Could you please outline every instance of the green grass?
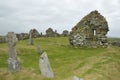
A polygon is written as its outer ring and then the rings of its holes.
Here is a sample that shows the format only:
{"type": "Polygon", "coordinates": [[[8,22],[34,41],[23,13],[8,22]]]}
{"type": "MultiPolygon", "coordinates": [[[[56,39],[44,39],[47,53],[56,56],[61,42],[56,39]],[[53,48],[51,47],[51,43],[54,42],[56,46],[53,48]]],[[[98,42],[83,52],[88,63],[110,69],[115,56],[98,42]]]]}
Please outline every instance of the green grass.
{"type": "Polygon", "coordinates": [[[120,38],[110,38],[112,37],[108,38],[109,41],[113,41],[114,42],[115,41],[120,42],[120,38]]]}
{"type": "Polygon", "coordinates": [[[22,40],[18,42],[16,47],[18,56],[20,59],[22,66],[22,70],[16,73],[10,73],[8,70],[7,63],[8,55],[8,46],[6,43],[2,44],[0,44],[0,80],[42,80],[72,80],[72,78],[75,74],[76,75],[85,79],[86,80],[119,80],[120,78],[120,48],[118,47],[112,47],[112,46],[108,48],[87,48],[83,47],[79,48],[74,48],[69,45],[69,42],[67,37],[55,37],[51,38],[38,38],[34,39],[34,45],[32,46],[28,46],[27,44],[28,40],[22,40]],[[37,46],[39,45],[45,51],[47,52],[52,68],[54,72],[55,78],[53,79],[49,79],[44,77],[40,74],[39,65],[39,59],[40,55],[37,52],[37,46]]]}

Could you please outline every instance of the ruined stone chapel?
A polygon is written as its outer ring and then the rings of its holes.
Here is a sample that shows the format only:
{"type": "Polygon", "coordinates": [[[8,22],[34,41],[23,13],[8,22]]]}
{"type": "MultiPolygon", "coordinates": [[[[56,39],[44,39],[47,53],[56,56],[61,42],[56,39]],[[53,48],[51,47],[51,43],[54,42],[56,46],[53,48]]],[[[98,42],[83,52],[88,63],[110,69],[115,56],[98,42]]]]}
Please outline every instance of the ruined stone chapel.
{"type": "Polygon", "coordinates": [[[106,33],[107,35],[108,30],[109,32],[108,24],[104,16],[103,16],[96,10],[89,13],[89,14],[82,18],[80,22],[78,23],[77,24],[77,25],[73,27],[71,32],[70,33],[69,40],[71,45],[78,47],[79,46],[83,46],[98,47],[107,47],[107,42],[108,44],[106,33]]]}

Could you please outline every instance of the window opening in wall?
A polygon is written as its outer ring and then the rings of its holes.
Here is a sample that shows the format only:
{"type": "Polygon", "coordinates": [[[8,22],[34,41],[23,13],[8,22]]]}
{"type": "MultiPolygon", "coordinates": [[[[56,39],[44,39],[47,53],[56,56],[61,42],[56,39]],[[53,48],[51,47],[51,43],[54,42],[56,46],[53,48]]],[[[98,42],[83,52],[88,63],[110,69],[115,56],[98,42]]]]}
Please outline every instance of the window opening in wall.
{"type": "Polygon", "coordinates": [[[96,30],[93,30],[94,36],[96,35],[96,30]]]}

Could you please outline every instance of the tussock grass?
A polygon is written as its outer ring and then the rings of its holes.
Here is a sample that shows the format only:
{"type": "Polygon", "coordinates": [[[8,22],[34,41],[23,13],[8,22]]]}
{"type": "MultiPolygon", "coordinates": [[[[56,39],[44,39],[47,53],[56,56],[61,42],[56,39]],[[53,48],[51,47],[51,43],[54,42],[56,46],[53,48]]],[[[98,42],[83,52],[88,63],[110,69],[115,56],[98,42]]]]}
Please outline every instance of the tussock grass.
{"type": "Polygon", "coordinates": [[[34,39],[34,45],[32,46],[28,46],[27,44],[28,40],[23,40],[18,42],[16,47],[17,49],[18,57],[19,57],[21,61],[22,67],[21,71],[16,73],[10,73],[7,68],[8,51],[8,47],[7,44],[0,44],[0,80],[42,80],[72,80],[72,78],[75,74],[76,75],[85,79],[86,80],[119,80],[120,78],[120,48],[118,47],[100,48],[87,48],[83,47],[79,48],[74,48],[69,45],[69,42],[67,37],[57,37],[53,38],[38,38],[34,39]],[[47,52],[52,68],[54,72],[55,77],[54,79],[50,79],[46,78],[40,74],[39,65],[39,59],[40,55],[37,52],[37,46],[39,45],[45,51],[47,52]]]}

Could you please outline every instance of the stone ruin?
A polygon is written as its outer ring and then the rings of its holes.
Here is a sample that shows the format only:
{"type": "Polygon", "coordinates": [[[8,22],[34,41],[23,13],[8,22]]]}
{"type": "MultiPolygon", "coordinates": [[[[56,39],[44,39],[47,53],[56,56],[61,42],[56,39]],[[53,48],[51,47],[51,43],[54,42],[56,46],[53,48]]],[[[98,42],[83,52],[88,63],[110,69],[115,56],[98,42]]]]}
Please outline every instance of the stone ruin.
{"type": "Polygon", "coordinates": [[[69,35],[69,31],[68,30],[64,30],[62,33],[62,37],[63,35],[64,37],[69,35]]]}
{"type": "Polygon", "coordinates": [[[52,28],[48,28],[46,31],[46,37],[56,37],[60,35],[58,34],[56,29],[54,32],[52,28]]]}
{"type": "Polygon", "coordinates": [[[70,38],[69,36],[70,44],[77,47],[82,46],[97,47],[107,47],[108,44],[107,37],[106,35],[109,30],[108,28],[108,24],[104,16],[102,16],[99,12],[95,10],[95,11],[90,12],[89,14],[82,18],[82,19],[77,25],[73,27],[71,32],[70,33],[70,38]]]}
{"type": "Polygon", "coordinates": [[[18,40],[16,37],[17,36],[13,33],[15,32],[8,32],[7,36],[6,37],[6,41],[8,42],[9,48],[9,55],[8,64],[8,68],[10,72],[15,72],[19,71],[21,67],[20,62],[17,57],[16,46],[16,44],[18,40]]]}
{"type": "Polygon", "coordinates": [[[16,35],[18,39],[18,40],[22,40],[29,39],[29,34],[27,33],[18,33],[20,34],[17,33],[16,35]]]}
{"type": "MultiPolygon", "coordinates": [[[[29,33],[16,33],[16,35],[18,39],[18,40],[22,40],[29,39],[29,33]]],[[[39,33],[36,29],[32,29],[28,32],[31,32],[33,38],[37,38],[41,36],[40,35],[39,33]]]]}
{"type": "Polygon", "coordinates": [[[39,32],[35,29],[31,29],[30,31],[32,35],[33,38],[37,38],[41,36],[40,35],[39,32]]]}

